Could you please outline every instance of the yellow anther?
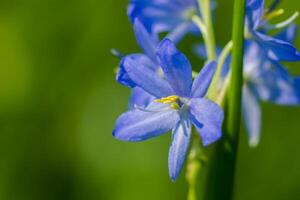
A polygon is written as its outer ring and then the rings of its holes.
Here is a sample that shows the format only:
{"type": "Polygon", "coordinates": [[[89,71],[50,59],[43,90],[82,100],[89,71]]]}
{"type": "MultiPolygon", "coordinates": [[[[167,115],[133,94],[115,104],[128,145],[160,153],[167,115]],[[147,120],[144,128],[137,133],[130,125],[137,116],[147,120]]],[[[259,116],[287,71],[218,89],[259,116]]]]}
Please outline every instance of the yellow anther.
{"type": "Polygon", "coordinates": [[[266,12],[264,16],[264,19],[269,20],[270,20],[283,14],[284,14],[285,10],[284,12],[284,9],[278,9],[280,10],[275,10],[270,12],[266,12]]]}
{"type": "Polygon", "coordinates": [[[167,104],[175,103],[179,98],[179,97],[175,95],[171,95],[173,96],[163,97],[164,98],[154,100],[154,102],[160,103],[167,104]]]}

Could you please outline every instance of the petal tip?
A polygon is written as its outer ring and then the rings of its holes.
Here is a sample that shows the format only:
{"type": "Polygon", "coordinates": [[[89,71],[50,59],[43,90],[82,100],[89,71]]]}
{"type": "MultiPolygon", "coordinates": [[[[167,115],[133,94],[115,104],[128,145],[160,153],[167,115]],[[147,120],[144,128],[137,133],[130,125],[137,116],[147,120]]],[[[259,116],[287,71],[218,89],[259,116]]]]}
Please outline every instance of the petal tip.
{"type": "Polygon", "coordinates": [[[249,147],[254,148],[256,148],[258,146],[259,142],[259,138],[253,138],[249,139],[249,147]]]}
{"type": "Polygon", "coordinates": [[[168,38],[166,38],[162,40],[158,46],[158,51],[156,52],[166,51],[164,50],[171,48],[169,47],[175,48],[175,43],[174,45],[173,41],[168,38]]]}
{"type": "Polygon", "coordinates": [[[217,135],[217,136],[207,139],[203,140],[202,138],[202,143],[204,147],[206,147],[212,144],[221,139],[223,134],[222,133],[222,132],[217,135]]]}
{"type": "Polygon", "coordinates": [[[179,173],[173,173],[169,172],[169,176],[171,181],[174,183],[177,181],[179,173]]]}

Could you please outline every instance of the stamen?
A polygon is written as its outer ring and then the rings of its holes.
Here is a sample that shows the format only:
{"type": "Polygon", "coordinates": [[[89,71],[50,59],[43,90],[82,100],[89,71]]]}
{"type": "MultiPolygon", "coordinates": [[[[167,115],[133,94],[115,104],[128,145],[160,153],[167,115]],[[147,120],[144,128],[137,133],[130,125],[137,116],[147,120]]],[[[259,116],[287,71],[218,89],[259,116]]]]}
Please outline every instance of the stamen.
{"type": "Polygon", "coordinates": [[[274,28],[279,29],[283,28],[287,26],[293,22],[299,15],[299,12],[295,12],[293,15],[286,20],[277,24],[274,25],[274,28]]]}
{"type": "Polygon", "coordinates": [[[281,2],[281,0],[274,0],[271,5],[270,5],[268,10],[267,11],[267,12],[271,12],[275,10],[281,2]]]}
{"type": "Polygon", "coordinates": [[[179,100],[179,97],[175,95],[171,95],[173,96],[163,97],[164,98],[154,100],[154,102],[166,104],[176,103],[177,100],[179,100]]]}
{"type": "Polygon", "coordinates": [[[284,14],[285,10],[284,12],[284,9],[278,9],[280,10],[275,10],[270,12],[266,12],[264,16],[265,21],[266,20],[270,20],[283,14],[284,14]]]}

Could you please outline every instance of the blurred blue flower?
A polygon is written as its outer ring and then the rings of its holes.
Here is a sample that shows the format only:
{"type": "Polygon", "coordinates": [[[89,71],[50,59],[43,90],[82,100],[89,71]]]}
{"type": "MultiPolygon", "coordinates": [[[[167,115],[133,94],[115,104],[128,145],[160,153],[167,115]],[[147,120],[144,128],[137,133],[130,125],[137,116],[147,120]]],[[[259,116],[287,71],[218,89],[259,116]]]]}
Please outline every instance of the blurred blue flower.
{"type": "Polygon", "coordinates": [[[246,37],[251,39],[257,42],[257,44],[261,46],[265,51],[270,59],[277,61],[300,61],[300,54],[292,44],[286,41],[273,37],[269,36],[265,33],[264,26],[266,23],[267,18],[265,14],[264,7],[264,0],[247,0],[246,7],[246,37]]]}
{"type": "MultiPolygon", "coordinates": [[[[261,119],[261,115],[260,102],[263,101],[279,105],[300,105],[300,79],[289,74],[287,70],[280,63],[269,58],[267,53],[256,41],[250,40],[245,40],[244,63],[244,81],[242,103],[243,114],[249,137],[249,144],[254,147],[258,144],[260,139],[261,119]]],[[[292,24],[287,28],[275,35],[274,38],[280,40],[290,43],[294,43],[297,31],[297,27],[292,24]]],[[[231,62],[231,58],[229,55],[223,66],[219,86],[223,87],[225,83],[226,77],[228,77],[231,62]]],[[[201,58],[206,59],[207,57],[206,51],[204,45],[198,45],[194,48],[194,52],[201,58]]],[[[221,48],[217,48],[216,53],[219,56],[221,52],[221,48]]]]}
{"type": "Polygon", "coordinates": [[[245,82],[243,88],[243,93],[242,104],[244,117],[249,136],[249,144],[252,146],[256,146],[259,142],[260,138],[261,120],[261,116],[260,101],[270,102],[279,105],[299,105],[300,101],[299,89],[296,85],[295,78],[290,75],[282,65],[267,58],[255,42],[246,42],[246,48],[244,66],[244,76],[245,82]]]}
{"type": "Polygon", "coordinates": [[[190,143],[192,123],[196,127],[205,146],[210,144],[221,138],[222,132],[223,110],[215,103],[204,97],[206,93],[216,69],[216,62],[209,62],[201,71],[194,81],[192,79],[192,69],[189,61],[182,53],[177,50],[173,42],[168,39],[164,39],[159,45],[156,52],[157,57],[156,62],[161,70],[161,75],[157,73],[152,61],[143,54],[130,55],[123,58],[121,62],[122,68],[126,71],[126,75],[135,86],[141,91],[153,97],[153,100],[149,102],[143,107],[135,106],[135,108],[121,115],[117,120],[113,135],[120,140],[137,142],[151,138],[172,130],[172,142],[169,153],[169,174],[172,180],[176,180],[183,166],[190,143]]]}
{"type": "MultiPolygon", "coordinates": [[[[256,146],[259,142],[260,138],[261,120],[261,111],[259,103],[261,101],[270,102],[279,105],[300,105],[300,90],[296,83],[296,78],[289,74],[287,70],[279,63],[269,58],[269,54],[258,43],[251,41],[246,41],[245,45],[244,70],[244,75],[245,83],[243,89],[243,113],[249,136],[249,144],[252,146],[256,146]]],[[[291,44],[293,43],[296,37],[297,29],[295,25],[290,25],[290,26],[277,34],[274,38],[276,40],[291,44]]]]}
{"type": "MultiPolygon", "coordinates": [[[[181,39],[186,33],[199,33],[198,28],[194,24],[191,19],[193,15],[200,15],[200,13],[198,5],[197,0],[131,0],[128,9],[128,13],[129,17],[132,22],[137,18],[139,19],[149,32],[153,33],[157,33],[167,32],[169,33],[168,37],[175,43],[181,39]]],[[[213,8],[215,4],[213,2],[211,6],[213,8]]]]}

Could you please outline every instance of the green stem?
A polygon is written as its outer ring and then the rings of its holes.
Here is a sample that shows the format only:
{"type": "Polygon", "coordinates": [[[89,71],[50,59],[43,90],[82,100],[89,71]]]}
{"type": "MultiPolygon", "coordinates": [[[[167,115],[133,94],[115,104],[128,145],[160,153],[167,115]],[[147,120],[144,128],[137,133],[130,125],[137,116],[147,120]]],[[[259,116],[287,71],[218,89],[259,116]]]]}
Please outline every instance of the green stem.
{"type": "Polygon", "coordinates": [[[231,78],[229,87],[228,100],[228,120],[226,128],[227,132],[231,135],[233,142],[233,150],[235,151],[237,150],[238,138],[240,128],[241,114],[241,101],[243,81],[243,61],[244,39],[244,29],[245,7],[245,0],[234,0],[234,10],[233,33],[233,48],[232,59],[231,74],[231,78]]]}
{"type": "Polygon", "coordinates": [[[225,118],[224,135],[221,141],[214,145],[208,151],[208,161],[205,167],[205,176],[203,184],[201,186],[203,188],[203,195],[202,199],[209,200],[232,200],[233,194],[236,161],[240,126],[241,104],[241,96],[243,80],[243,56],[244,34],[245,3],[245,0],[235,0],[234,3],[233,36],[233,46],[232,53],[233,51],[230,79],[228,91],[228,102],[225,111],[226,116],[225,118]]]}
{"type": "Polygon", "coordinates": [[[198,176],[201,170],[206,159],[203,153],[201,146],[200,139],[198,133],[197,133],[194,128],[193,135],[193,142],[191,146],[188,158],[188,162],[186,174],[186,180],[188,184],[188,193],[187,200],[197,200],[197,194],[199,190],[198,191],[197,183],[199,183],[198,176]]]}
{"type": "Polygon", "coordinates": [[[212,21],[211,10],[211,4],[210,0],[198,0],[198,3],[200,7],[202,16],[205,24],[206,25],[207,41],[207,45],[206,45],[208,56],[208,60],[211,61],[216,59],[216,54],[215,50],[216,48],[215,41],[215,37],[213,25],[212,21]]]}

